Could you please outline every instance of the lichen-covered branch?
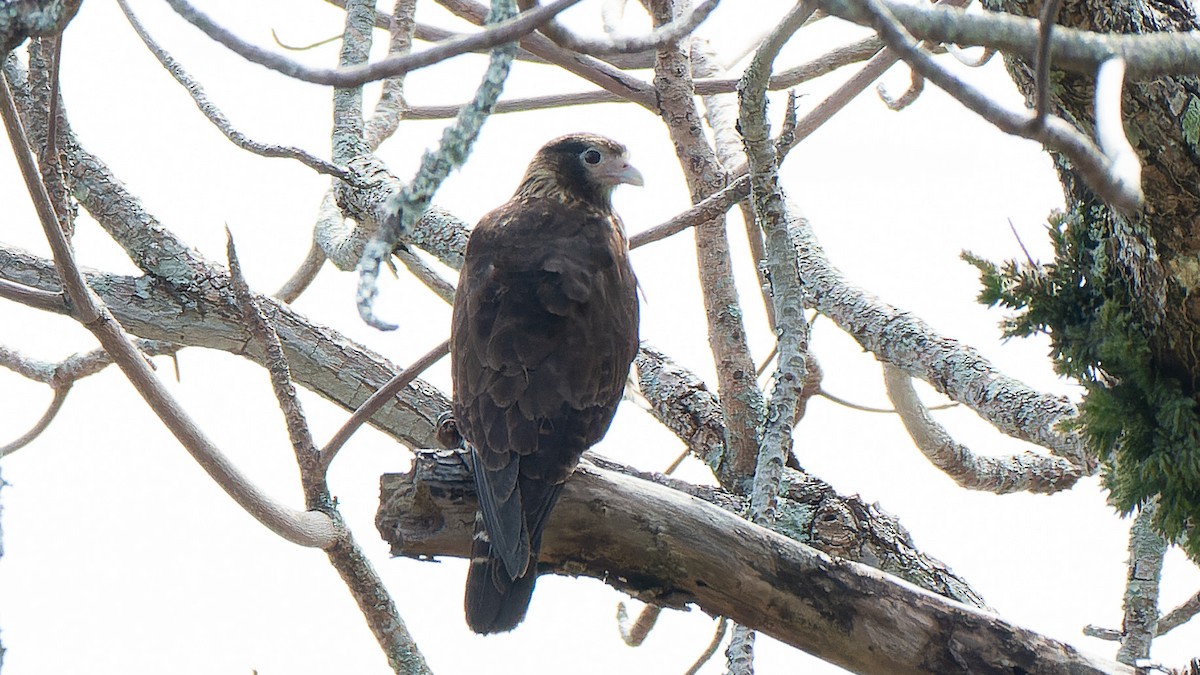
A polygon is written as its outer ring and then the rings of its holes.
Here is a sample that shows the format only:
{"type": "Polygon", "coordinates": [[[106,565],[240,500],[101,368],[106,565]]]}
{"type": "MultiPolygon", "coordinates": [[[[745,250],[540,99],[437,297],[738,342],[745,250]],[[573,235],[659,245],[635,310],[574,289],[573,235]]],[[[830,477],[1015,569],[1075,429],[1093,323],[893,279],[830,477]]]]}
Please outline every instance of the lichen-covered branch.
{"type": "MultiPolygon", "coordinates": [[[[734,285],[724,217],[719,217],[699,224],[695,227],[698,268],[708,327],[708,337],[716,368],[726,427],[726,455],[718,466],[717,475],[723,485],[736,491],[747,489],[756,464],[758,431],[764,415],[763,397],[755,381],[755,370],[748,347],[739,299],[734,285]]],[[[669,131],[694,202],[699,202],[723,187],[729,179],[708,143],[694,99],[689,56],[682,45],[668,45],[658,49],[655,68],[655,88],[658,93],[658,111],[669,131]]],[[[672,0],[657,0],[651,3],[651,13],[656,26],[676,19],[676,3],[672,0]]]]}
{"type": "Polygon", "coordinates": [[[1002,432],[1047,448],[1091,473],[1095,467],[1094,459],[1086,456],[1079,433],[1062,432],[1060,425],[1074,418],[1077,411],[1067,399],[1038,392],[1019,381],[1003,374],[973,348],[939,334],[921,319],[893,307],[849,283],[827,259],[806,220],[800,219],[791,222],[791,239],[797,250],[799,276],[811,306],[830,318],[880,360],[898,367],[910,375],[923,379],[940,392],[969,407],[1002,432]]]}
{"type": "Polygon", "coordinates": [[[1048,494],[1071,488],[1081,476],[1080,468],[1065,459],[1027,452],[1007,456],[979,455],[954,440],[948,431],[937,422],[921,402],[912,386],[910,376],[894,366],[884,363],[883,376],[888,395],[914,443],[935,466],[964,488],[1003,494],[1022,491],[1048,494]]]}
{"type": "MultiPolygon", "coordinates": [[[[412,229],[413,225],[428,208],[436,190],[451,171],[465,161],[480,130],[502,90],[515,53],[516,45],[510,42],[493,48],[486,72],[472,102],[461,110],[455,121],[444,132],[436,152],[425,152],[419,170],[411,182],[389,198],[386,208],[388,215],[367,244],[358,268],[360,277],[356,301],[360,315],[365,322],[383,331],[397,327],[378,318],[372,307],[377,293],[376,280],[380,264],[389,257],[396,244],[412,229]]],[[[517,13],[514,0],[494,0],[487,24],[503,22],[517,13]]]]}
{"type": "MultiPolygon", "coordinates": [[[[986,607],[985,602],[969,585],[940,562],[916,549],[904,527],[893,517],[858,498],[839,495],[825,482],[803,471],[786,468],[783,473],[783,491],[778,520],[766,525],[786,536],[811,545],[830,554],[872,565],[926,589],[977,607],[986,607]]],[[[636,359],[640,388],[656,418],[686,443],[691,452],[714,468],[723,453],[724,436],[720,402],[695,375],[675,364],[660,352],[644,344],[636,359]]],[[[737,506],[738,513],[745,511],[744,506],[737,506]]]]}
{"type": "Polygon", "coordinates": [[[1157,505],[1152,502],[1145,505],[1134,519],[1129,534],[1129,557],[1127,564],[1128,571],[1124,602],[1121,644],[1117,654],[1117,661],[1134,666],[1138,661],[1149,657],[1151,644],[1158,631],[1159,613],[1158,609],[1159,585],[1167,543],[1152,527],[1157,505]]]}
{"type": "MultiPolygon", "coordinates": [[[[1056,26],[1049,42],[1054,67],[1092,76],[1103,61],[1117,56],[1127,63],[1127,77],[1137,80],[1152,79],[1165,75],[1185,75],[1200,71],[1200,38],[1190,33],[1148,34],[1133,35],[1056,26]]],[[[1038,20],[1001,12],[967,12],[961,9],[925,4],[913,4],[884,0],[882,4],[908,32],[919,38],[967,46],[984,46],[1035,63],[1039,38],[1038,20]]],[[[822,0],[821,7],[835,16],[864,25],[871,25],[870,14],[861,3],[850,0],[822,0]]]]}

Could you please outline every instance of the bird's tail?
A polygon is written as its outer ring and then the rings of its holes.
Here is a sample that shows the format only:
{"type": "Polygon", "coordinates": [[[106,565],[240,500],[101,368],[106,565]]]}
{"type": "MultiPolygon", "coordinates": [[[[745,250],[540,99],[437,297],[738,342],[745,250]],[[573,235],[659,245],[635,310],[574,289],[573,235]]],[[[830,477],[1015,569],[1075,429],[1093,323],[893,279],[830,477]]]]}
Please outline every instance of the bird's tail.
{"type": "Polygon", "coordinates": [[[472,555],[466,583],[465,600],[466,622],[475,633],[484,634],[510,631],[523,620],[530,603],[537,575],[536,564],[536,551],[524,574],[514,579],[509,574],[502,560],[492,555],[491,544],[486,531],[481,513],[476,513],[472,555]]]}

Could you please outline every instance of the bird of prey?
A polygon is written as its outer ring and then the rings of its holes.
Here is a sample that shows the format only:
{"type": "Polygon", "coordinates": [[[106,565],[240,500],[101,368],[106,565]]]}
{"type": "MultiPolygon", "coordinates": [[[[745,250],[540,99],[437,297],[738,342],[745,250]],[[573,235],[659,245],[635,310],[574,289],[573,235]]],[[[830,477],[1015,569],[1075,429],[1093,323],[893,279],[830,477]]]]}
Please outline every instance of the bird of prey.
{"type": "Polygon", "coordinates": [[[465,596],[466,621],[476,633],[509,631],[523,620],[533,591],[543,528],[563,486],[585,449],[599,441],[610,426],[638,345],[638,304],[625,231],[611,204],[611,193],[618,184],[643,185],[642,176],[629,162],[623,145],[602,136],[580,133],[551,140],[535,154],[512,200],[482,218],[469,237],[453,308],[451,350],[454,419],[459,433],[470,445],[479,504],[465,596]]]}

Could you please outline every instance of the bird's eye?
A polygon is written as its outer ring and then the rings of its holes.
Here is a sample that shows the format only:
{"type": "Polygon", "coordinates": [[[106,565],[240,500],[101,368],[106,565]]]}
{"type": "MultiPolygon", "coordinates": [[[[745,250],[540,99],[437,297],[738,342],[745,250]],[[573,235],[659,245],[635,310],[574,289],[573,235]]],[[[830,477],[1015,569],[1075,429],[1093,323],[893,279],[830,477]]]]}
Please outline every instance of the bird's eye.
{"type": "Polygon", "coordinates": [[[590,148],[581,154],[583,161],[588,164],[593,165],[598,164],[602,158],[602,154],[597,150],[593,148],[590,148]]]}

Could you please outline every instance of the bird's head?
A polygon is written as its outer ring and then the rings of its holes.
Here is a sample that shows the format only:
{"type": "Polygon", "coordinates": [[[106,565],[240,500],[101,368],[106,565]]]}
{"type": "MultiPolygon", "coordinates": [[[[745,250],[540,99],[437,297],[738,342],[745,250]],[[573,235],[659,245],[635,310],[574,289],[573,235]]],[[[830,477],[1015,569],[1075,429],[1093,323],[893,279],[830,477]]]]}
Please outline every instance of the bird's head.
{"type": "Polygon", "coordinates": [[[518,194],[528,196],[542,196],[557,197],[572,201],[581,201],[609,209],[612,190],[619,184],[643,185],[644,181],[640,172],[630,164],[626,148],[614,140],[594,134],[578,133],[554,139],[542,147],[531,162],[518,194]]]}

